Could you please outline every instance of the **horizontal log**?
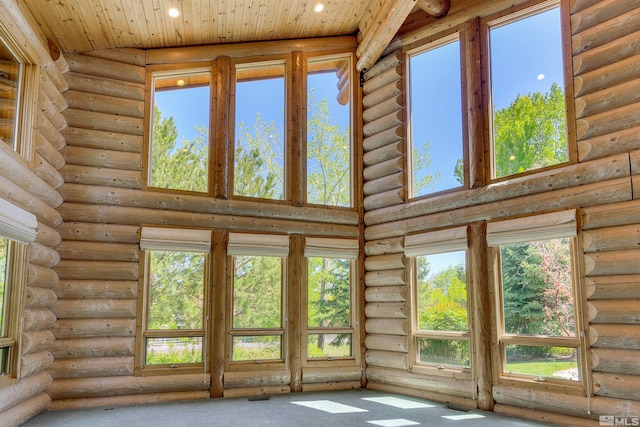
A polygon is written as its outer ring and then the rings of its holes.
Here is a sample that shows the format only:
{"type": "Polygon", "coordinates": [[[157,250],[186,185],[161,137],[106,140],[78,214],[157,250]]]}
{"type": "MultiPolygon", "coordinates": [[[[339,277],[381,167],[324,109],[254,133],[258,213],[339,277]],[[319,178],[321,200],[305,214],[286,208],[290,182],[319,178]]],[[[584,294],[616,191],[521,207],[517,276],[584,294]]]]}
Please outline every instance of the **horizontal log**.
{"type": "Polygon", "coordinates": [[[631,57],[640,54],[640,32],[635,32],[606,44],[589,50],[573,57],[573,65],[574,77],[631,57]]]}
{"type": "MultiPolygon", "coordinates": [[[[62,217],[53,206],[41,200],[35,195],[21,188],[14,182],[0,175],[0,197],[14,204],[35,215],[39,222],[43,223],[48,226],[54,228],[62,222],[62,217]]],[[[5,145],[0,143],[0,146],[5,145]]]]}
{"type": "Polygon", "coordinates": [[[283,394],[290,393],[291,389],[289,385],[284,386],[267,386],[247,387],[239,388],[225,389],[223,393],[223,397],[228,398],[233,398],[254,396],[271,395],[283,394]]]}
{"type": "Polygon", "coordinates": [[[62,167],[65,163],[63,156],[59,153],[59,149],[53,146],[46,137],[46,136],[39,132],[35,132],[35,149],[37,154],[38,154],[55,169],[62,167]]]}
{"type": "Polygon", "coordinates": [[[139,245],[135,244],[113,243],[107,243],[103,242],[98,245],[94,242],[80,241],[64,241],[56,247],[56,251],[60,254],[61,259],[70,260],[87,260],[110,261],[138,261],[140,252],[139,245]]]}
{"type": "Polygon", "coordinates": [[[57,301],[57,297],[54,291],[50,289],[33,287],[27,287],[25,290],[25,308],[50,308],[57,301]]]}
{"type": "Polygon", "coordinates": [[[95,338],[106,337],[134,337],[136,329],[136,323],[135,319],[60,319],[50,328],[57,339],[93,337],[95,338]]]}
{"type": "Polygon", "coordinates": [[[402,125],[403,121],[403,115],[402,111],[398,111],[389,114],[371,122],[364,125],[363,128],[363,133],[364,137],[369,137],[373,135],[377,134],[389,129],[402,125]]]}
{"type": "Polygon", "coordinates": [[[383,57],[374,65],[364,73],[364,80],[368,81],[382,74],[390,69],[394,69],[401,65],[402,61],[402,53],[401,49],[397,48],[392,51],[383,57]]]}
{"type": "Polygon", "coordinates": [[[374,77],[369,79],[365,81],[362,88],[363,94],[365,96],[372,94],[380,90],[385,87],[390,85],[402,79],[402,73],[401,66],[396,66],[398,67],[388,69],[374,77]]]}
{"type": "Polygon", "coordinates": [[[134,171],[142,171],[142,159],[141,154],[80,147],[68,146],[61,150],[67,164],[86,166],[92,166],[102,168],[116,169],[134,171]]]}
{"type": "Polygon", "coordinates": [[[365,152],[369,152],[382,147],[402,140],[403,134],[403,130],[401,126],[395,127],[365,138],[363,140],[363,148],[365,152]]]}
{"type": "Polygon", "coordinates": [[[37,152],[34,157],[34,166],[33,170],[35,174],[53,188],[56,189],[61,186],[64,182],[64,177],[49,163],[39,154],[37,152]]]}
{"type": "Polygon", "coordinates": [[[376,120],[382,117],[392,113],[403,109],[404,102],[403,97],[399,95],[388,99],[363,111],[363,122],[368,123],[376,120]]]}
{"type": "Polygon", "coordinates": [[[586,51],[606,44],[616,40],[632,32],[640,31],[640,9],[632,9],[621,14],[582,31],[572,36],[572,42],[573,54],[576,55],[586,51]]]}
{"type": "Polygon", "coordinates": [[[138,243],[137,231],[139,230],[139,226],[127,225],[90,223],[70,222],[64,222],[57,229],[61,237],[65,240],[74,240],[96,242],[125,243],[138,243]]]}
{"type": "Polygon", "coordinates": [[[640,255],[640,249],[630,250],[591,253],[585,255],[584,261],[585,267],[585,275],[590,276],[600,276],[624,274],[640,274],[640,263],[637,262],[640,255]]]}
{"type": "Polygon", "coordinates": [[[403,188],[386,191],[382,193],[369,195],[364,198],[364,206],[365,210],[369,211],[396,205],[404,203],[404,193],[405,193],[403,188]]]}
{"type": "Polygon", "coordinates": [[[388,239],[384,239],[372,241],[365,242],[365,255],[370,256],[387,254],[403,252],[404,248],[404,236],[401,236],[388,239]]]}
{"type": "Polygon", "coordinates": [[[79,409],[83,408],[110,407],[126,405],[143,404],[150,404],[162,402],[172,402],[186,400],[209,399],[211,394],[207,391],[172,392],[166,393],[151,393],[140,395],[114,396],[85,398],[57,399],[51,403],[49,410],[79,409]]]}
{"type": "Polygon", "coordinates": [[[589,338],[591,347],[629,349],[640,350],[640,326],[634,325],[608,324],[594,324],[589,326],[589,338]]]}
{"type": "MultiPolygon", "coordinates": [[[[183,195],[155,192],[148,192],[130,189],[115,189],[110,187],[94,186],[85,186],[77,184],[65,184],[59,189],[67,202],[107,205],[154,209],[166,209],[180,211],[221,214],[235,216],[248,216],[261,218],[297,220],[326,222],[336,224],[358,225],[358,214],[354,211],[338,211],[332,208],[309,207],[305,208],[282,205],[275,205],[271,203],[219,200],[201,196],[183,195]]],[[[149,222],[147,218],[139,223],[149,222]]]]}
{"type": "Polygon", "coordinates": [[[356,380],[352,381],[334,381],[322,383],[302,383],[302,392],[323,392],[343,390],[356,390],[361,389],[362,385],[360,380],[356,380]]]}
{"type": "Polygon", "coordinates": [[[127,99],[119,97],[86,92],[82,92],[74,90],[68,90],[64,95],[69,107],[68,108],[86,111],[90,111],[129,117],[144,119],[144,102],[137,100],[127,99]]]}
{"type": "Polygon", "coordinates": [[[408,370],[408,354],[403,352],[394,352],[378,350],[367,350],[365,359],[368,366],[372,368],[376,366],[386,368],[393,369],[408,370]]]}
{"type": "Polygon", "coordinates": [[[631,174],[634,175],[640,175],[640,150],[635,150],[629,153],[630,158],[631,170],[631,174]]]}
{"type": "Polygon", "coordinates": [[[186,375],[132,377],[128,376],[114,377],[80,378],[58,379],[46,390],[53,400],[68,398],[113,396],[165,392],[172,392],[205,390],[209,388],[209,376],[204,374],[190,374],[186,375]]]}
{"type": "Polygon", "coordinates": [[[48,70],[44,73],[40,73],[40,81],[39,88],[52,102],[58,111],[62,111],[67,108],[66,102],[62,94],[68,87],[64,78],[60,73],[56,72],[54,77],[48,70]]]}
{"type": "Polygon", "coordinates": [[[51,309],[59,319],[98,319],[121,318],[135,318],[137,311],[137,301],[124,299],[79,299],[75,300],[63,299],[59,299],[51,309]]]}
{"type": "Polygon", "coordinates": [[[60,111],[49,97],[48,97],[46,92],[41,88],[38,93],[38,101],[39,113],[44,115],[58,131],[62,129],[66,126],[66,122],[60,113],[60,111]]]}
{"type": "Polygon", "coordinates": [[[239,388],[269,386],[276,386],[289,385],[291,381],[291,370],[276,370],[272,371],[257,371],[235,372],[224,372],[224,389],[235,388],[239,388]]]}
{"type": "Polygon", "coordinates": [[[68,144],[74,146],[88,148],[92,148],[135,153],[142,154],[143,138],[139,135],[131,135],[119,132],[113,132],[91,129],[87,129],[75,127],[67,127],[62,132],[68,144]]]}
{"type": "Polygon", "coordinates": [[[610,110],[624,107],[640,101],[640,83],[637,79],[611,87],[577,98],[575,102],[576,118],[580,118],[603,113],[610,110]]]}
{"type": "Polygon", "coordinates": [[[54,247],[58,245],[61,241],[60,235],[57,230],[43,224],[38,224],[36,239],[35,241],[45,246],[50,247],[54,247]]]}
{"type": "Polygon", "coordinates": [[[574,96],[579,97],[584,96],[604,89],[618,85],[634,80],[640,71],[640,55],[636,55],[617,62],[612,63],[583,74],[574,78],[574,96]]]}
{"type": "Polygon", "coordinates": [[[635,103],[602,112],[594,115],[581,118],[576,121],[576,135],[579,140],[591,138],[629,129],[635,126],[640,119],[640,102],[635,103]]]}
{"type": "Polygon", "coordinates": [[[83,92],[87,92],[127,99],[133,100],[144,101],[144,84],[128,82],[121,80],[111,79],[92,76],[71,72],[64,74],[71,90],[83,92]]]}
{"type": "Polygon", "coordinates": [[[43,330],[52,326],[56,321],[56,316],[49,308],[27,308],[24,310],[23,331],[28,332],[43,330]]]}
{"type": "MultiPolygon", "coordinates": [[[[373,240],[397,236],[415,232],[464,224],[481,220],[502,218],[508,216],[529,214],[578,206],[588,207],[602,204],[613,203],[630,199],[630,183],[628,179],[623,178],[614,180],[591,184],[539,194],[505,200],[498,204],[494,203],[476,206],[472,209],[459,209],[415,217],[413,212],[409,210],[400,211],[402,215],[412,215],[410,218],[379,224],[380,218],[376,216],[373,220],[365,214],[365,221],[370,221],[375,224],[366,228],[365,235],[367,240],[373,240]]],[[[384,218],[391,213],[385,212],[384,218]]],[[[415,206],[411,203],[406,206],[415,206]]]]}
{"type": "Polygon", "coordinates": [[[66,165],[60,169],[60,173],[66,183],[72,183],[97,186],[106,186],[120,188],[136,189],[141,190],[143,180],[141,171],[121,170],[110,168],[103,168],[91,166],[70,165],[66,165]]]}
{"type": "Polygon", "coordinates": [[[144,67],[146,63],[145,61],[146,57],[146,50],[134,48],[109,48],[105,49],[101,49],[82,53],[84,55],[97,58],[105,59],[116,62],[144,67]]]}
{"type": "Polygon", "coordinates": [[[103,131],[108,132],[122,133],[132,135],[143,135],[144,131],[143,123],[143,119],[98,112],[89,111],[74,109],[67,109],[62,114],[70,127],[103,131]]]}
{"type": "Polygon", "coordinates": [[[518,419],[527,419],[543,425],[560,425],[568,427],[597,427],[600,423],[594,419],[589,419],[581,417],[559,414],[538,409],[533,409],[525,408],[502,404],[495,404],[493,410],[495,413],[518,419]]]}
{"type": "Polygon", "coordinates": [[[491,206],[491,202],[503,201],[528,196],[525,204],[529,203],[531,196],[540,194],[537,198],[547,198],[553,191],[562,190],[567,191],[555,194],[576,193],[583,189],[601,187],[608,180],[628,176],[630,166],[629,155],[626,153],[611,157],[559,168],[524,177],[513,178],[508,181],[493,184],[477,189],[459,191],[412,202],[401,206],[385,208],[379,211],[365,213],[365,222],[372,225],[379,223],[478,205],[487,205],[484,209],[491,206]]]}
{"type": "Polygon", "coordinates": [[[28,269],[27,280],[27,284],[30,286],[36,287],[53,288],[58,282],[58,278],[57,274],[53,269],[36,265],[34,264],[29,264],[28,269]]]}
{"type": "Polygon", "coordinates": [[[367,303],[386,302],[407,302],[408,290],[406,285],[401,285],[399,286],[384,286],[368,287],[365,291],[365,299],[367,303]]]}
{"type": "Polygon", "coordinates": [[[593,27],[598,24],[613,18],[640,6],[639,0],[602,0],[592,6],[578,12],[573,13],[571,17],[571,23],[572,33],[576,33],[593,27]]]}
{"type": "Polygon", "coordinates": [[[402,156],[404,155],[403,143],[401,141],[393,143],[365,153],[363,158],[365,166],[371,166],[371,165],[383,162],[387,160],[402,156]]]}
{"type": "Polygon", "coordinates": [[[640,375],[640,351],[636,350],[614,349],[596,348],[591,350],[591,363],[593,371],[602,372],[627,374],[636,375],[640,375]]]}
{"type": "Polygon", "coordinates": [[[40,352],[23,355],[20,360],[21,367],[20,372],[21,379],[46,370],[53,364],[54,360],[53,356],[47,351],[40,351],[40,352]]]}
{"type": "Polygon", "coordinates": [[[130,376],[134,373],[134,357],[93,357],[91,358],[67,359],[56,359],[48,370],[48,371],[54,379],[71,378],[130,376]]]}
{"type": "Polygon", "coordinates": [[[399,172],[392,175],[386,176],[370,181],[366,182],[363,187],[363,191],[365,196],[369,196],[375,194],[386,192],[390,190],[401,189],[404,185],[404,172],[399,172]]]}
{"type": "Polygon", "coordinates": [[[377,334],[400,335],[407,335],[408,331],[408,323],[406,319],[367,319],[365,323],[365,329],[368,334],[377,334]]]}
{"type": "Polygon", "coordinates": [[[367,287],[389,286],[406,285],[406,268],[392,270],[378,271],[367,272],[365,275],[365,282],[367,287]]]}
{"type": "Polygon", "coordinates": [[[407,304],[404,302],[377,302],[373,303],[367,303],[365,306],[365,314],[367,318],[398,318],[403,319],[407,318],[407,304]]]}
{"type": "Polygon", "coordinates": [[[10,408],[0,414],[0,418],[6,427],[13,426],[18,426],[22,425],[28,421],[49,408],[51,402],[51,398],[46,393],[40,392],[33,395],[27,400],[10,408]]]}
{"type": "Polygon", "coordinates": [[[381,103],[388,99],[396,97],[403,93],[403,85],[401,80],[397,80],[379,89],[372,93],[363,96],[362,102],[363,110],[365,110],[381,103]]]}
{"type": "Polygon", "coordinates": [[[466,397],[472,397],[473,388],[472,383],[469,379],[447,378],[436,377],[407,371],[408,370],[381,367],[375,366],[369,366],[366,371],[368,381],[379,383],[388,384],[422,390],[466,397]]]}
{"type": "Polygon", "coordinates": [[[22,379],[17,384],[0,389],[0,414],[10,408],[18,405],[28,400],[33,396],[45,391],[52,384],[52,378],[48,373],[44,372],[39,373],[22,379]]]}
{"type": "Polygon", "coordinates": [[[320,367],[303,367],[302,380],[303,384],[322,383],[329,382],[360,381],[362,373],[362,369],[358,364],[353,366],[342,366],[320,367]]]}
{"type": "Polygon", "coordinates": [[[588,230],[583,232],[583,249],[585,253],[597,252],[613,250],[626,250],[640,248],[640,223],[633,225],[628,225],[588,230]]]}
{"type": "Polygon", "coordinates": [[[398,336],[378,334],[367,334],[365,341],[366,349],[400,352],[408,352],[409,345],[407,336],[398,336]]]}
{"type": "Polygon", "coordinates": [[[640,324],[640,302],[637,300],[592,300],[587,303],[588,318],[590,322],[596,324],[606,323],[607,324],[640,324]]]}
{"type": "Polygon", "coordinates": [[[55,337],[51,331],[47,330],[42,330],[38,331],[28,331],[23,333],[22,338],[22,355],[34,353],[44,350],[49,350],[55,341],[55,337]]]}
{"type": "Polygon", "coordinates": [[[530,409],[543,410],[575,416],[588,416],[588,403],[586,397],[541,390],[533,390],[526,388],[504,386],[494,385],[493,395],[496,403],[528,408],[530,409]]]}
{"type": "Polygon", "coordinates": [[[116,280],[138,280],[138,270],[139,264],[136,262],[124,262],[94,261],[62,260],[54,269],[61,279],[116,280]]]}
{"type": "Polygon", "coordinates": [[[137,83],[145,83],[145,71],[144,67],[127,64],[104,59],[69,53],[65,53],[65,58],[70,71],[82,74],[85,74],[97,77],[102,77],[120,80],[137,83]]]}
{"type": "Polygon", "coordinates": [[[170,211],[128,207],[87,205],[71,203],[63,203],[59,209],[66,221],[77,222],[102,222],[125,225],[138,225],[144,223],[156,225],[207,228],[223,228],[231,230],[254,231],[295,234],[305,234],[346,237],[358,237],[358,227],[354,225],[343,225],[336,223],[290,221],[282,219],[268,218],[248,218],[214,214],[170,211]]]}
{"type": "Polygon", "coordinates": [[[640,275],[617,275],[615,276],[604,276],[586,277],[585,280],[587,298],[595,300],[602,299],[640,299],[640,275]]]}
{"type": "Polygon", "coordinates": [[[365,258],[365,271],[372,271],[387,270],[403,268],[406,266],[406,259],[404,253],[395,253],[393,254],[387,254],[383,255],[371,256],[365,258]]]}
{"type": "Polygon", "coordinates": [[[131,337],[108,337],[104,338],[79,338],[57,339],[53,344],[49,350],[56,359],[104,358],[113,357],[127,357],[135,355],[135,338],[131,337]]]}
{"type": "Polygon", "coordinates": [[[640,400],[640,376],[635,375],[615,374],[600,372],[593,372],[594,390],[595,396],[601,396],[632,400],[640,400]]]}
{"type": "Polygon", "coordinates": [[[57,264],[60,260],[60,256],[57,251],[53,249],[36,242],[33,242],[30,246],[29,258],[29,262],[42,267],[50,268],[57,264]]]}
{"type": "Polygon", "coordinates": [[[66,142],[63,135],[61,133],[51,121],[49,121],[44,115],[40,114],[36,116],[35,127],[36,131],[44,135],[51,145],[56,149],[60,149],[65,146],[66,142]]]}
{"type": "Polygon", "coordinates": [[[365,168],[363,173],[365,181],[370,181],[387,176],[393,175],[403,171],[404,165],[404,157],[399,158],[391,159],[381,163],[370,166],[365,168]]]}
{"type": "Polygon", "coordinates": [[[138,285],[138,281],[123,281],[101,280],[61,280],[55,288],[53,289],[59,298],[74,299],[128,299],[137,297],[138,285]]]}

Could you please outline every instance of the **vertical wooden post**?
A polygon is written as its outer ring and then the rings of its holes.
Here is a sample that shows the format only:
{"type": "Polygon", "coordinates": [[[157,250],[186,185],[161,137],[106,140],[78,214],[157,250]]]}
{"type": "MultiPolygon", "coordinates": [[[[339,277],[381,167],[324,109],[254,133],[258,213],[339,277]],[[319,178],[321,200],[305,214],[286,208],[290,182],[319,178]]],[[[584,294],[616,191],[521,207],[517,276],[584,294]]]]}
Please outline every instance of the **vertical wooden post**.
{"type": "Polygon", "coordinates": [[[483,99],[481,82],[480,35],[479,19],[471,19],[465,24],[462,42],[463,56],[464,60],[462,64],[464,90],[463,95],[463,104],[466,108],[463,115],[467,138],[467,146],[465,162],[465,172],[468,172],[469,188],[478,188],[484,186],[486,181],[483,99]]]}
{"type": "Polygon", "coordinates": [[[469,253],[469,264],[472,265],[469,288],[472,311],[472,331],[474,376],[477,382],[477,392],[478,409],[493,411],[494,402],[492,394],[493,381],[492,372],[492,330],[491,301],[487,265],[486,222],[476,222],[471,224],[468,229],[469,253]]]}
{"type": "Polygon", "coordinates": [[[209,320],[209,335],[211,338],[208,345],[211,362],[211,374],[210,397],[222,397],[224,389],[223,381],[225,365],[225,354],[226,348],[225,344],[226,330],[225,313],[227,266],[227,253],[228,233],[224,230],[213,230],[213,253],[211,265],[211,279],[210,283],[211,289],[210,295],[211,299],[212,314],[209,320]]]}
{"type": "Polygon", "coordinates": [[[288,91],[288,104],[291,109],[289,113],[290,118],[288,126],[288,135],[290,160],[286,163],[289,167],[289,187],[292,206],[302,206],[306,198],[306,129],[303,128],[306,121],[306,104],[305,87],[306,87],[304,58],[302,52],[295,50],[292,54],[291,80],[291,87],[288,91]]]}
{"type": "Polygon", "coordinates": [[[288,334],[288,350],[291,374],[291,392],[302,392],[302,364],[304,355],[302,353],[303,325],[305,321],[302,317],[301,303],[302,301],[302,293],[303,275],[306,270],[303,265],[304,261],[304,237],[300,235],[292,235],[290,241],[290,252],[288,268],[287,289],[287,319],[286,330],[288,334]]]}
{"type": "Polygon", "coordinates": [[[209,126],[215,129],[214,152],[213,192],[215,198],[228,199],[229,175],[229,163],[233,162],[233,158],[230,154],[231,150],[229,136],[229,126],[230,104],[229,99],[231,80],[231,66],[229,57],[218,57],[217,64],[215,96],[215,102],[212,102],[212,108],[215,108],[215,114],[210,115],[216,120],[209,126]]]}

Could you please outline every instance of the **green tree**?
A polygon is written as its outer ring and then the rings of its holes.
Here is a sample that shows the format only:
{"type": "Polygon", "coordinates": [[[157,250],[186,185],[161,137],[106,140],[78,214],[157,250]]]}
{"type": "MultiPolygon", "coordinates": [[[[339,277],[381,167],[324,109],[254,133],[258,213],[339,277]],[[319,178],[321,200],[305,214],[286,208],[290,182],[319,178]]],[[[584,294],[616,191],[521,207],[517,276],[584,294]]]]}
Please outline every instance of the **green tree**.
{"type": "Polygon", "coordinates": [[[282,260],[278,257],[256,256],[234,256],[234,281],[233,328],[278,328],[282,326],[281,315],[281,302],[282,290],[281,272],[282,260]]]}
{"type": "Polygon", "coordinates": [[[428,172],[431,163],[430,144],[427,139],[421,146],[413,146],[411,156],[411,168],[413,176],[412,191],[414,196],[426,194],[428,189],[435,184],[441,181],[441,176],[439,172],[432,174],[428,172]]]}

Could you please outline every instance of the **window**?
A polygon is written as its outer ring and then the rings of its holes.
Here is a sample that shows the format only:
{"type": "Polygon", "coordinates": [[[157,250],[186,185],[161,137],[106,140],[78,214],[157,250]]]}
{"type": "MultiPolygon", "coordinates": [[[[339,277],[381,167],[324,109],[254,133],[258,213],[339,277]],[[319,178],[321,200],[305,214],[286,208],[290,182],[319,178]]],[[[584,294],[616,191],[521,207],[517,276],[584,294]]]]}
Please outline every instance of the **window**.
{"type": "Polygon", "coordinates": [[[411,258],[411,267],[413,310],[413,338],[415,366],[434,366],[440,368],[470,368],[470,347],[467,293],[466,257],[467,243],[467,231],[465,226],[454,229],[450,229],[407,236],[405,240],[405,255],[411,258]]]}
{"type": "Polygon", "coordinates": [[[325,359],[352,358],[354,354],[354,335],[355,313],[354,305],[355,297],[355,260],[358,255],[359,244],[357,240],[318,238],[309,238],[305,238],[305,256],[307,260],[307,292],[306,297],[307,305],[307,334],[306,353],[308,359],[325,359]]]}
{"type": "Polygon", "coordinates": [[[233,258],[232,306],[233,310],[231,318],[231,362],[243,362],[282,361],[284,352],[283,292],[285,259],[289,254],[288,236],[260,235],[237,233],[229,233],[228,253],[233,258]]]}
{"type": "Polygon", "coordinates": [[[540,382],[554,383],[570,381],[577,382],[581,381],[580,358],[580,327],[575,307],[576,295],[574,272],[576,225],[576,211],[572,210],[490,223],[487,227],[487,240],[489,245],[495,249],[496,265],[496,280],[500,297],[499,305],[501,313],[498,327],[503,376],[514,378],[528,377],[540,382]]]}
{"type": "Polygon", "coordinates": [[[153,90],[150,151],[148,169],[148,183],[149,187],[207,193],[209,188],[209,157],[210,69],[198,69],[186,71],[152,74],[153,90]]]}
{"type": "Polygon", "coordinates": [[[276,63],[240,64],[236,66],[235,105],[234,189],[234,195],[258,198],[283,199],[285,186],[284,154],[285,148],[284,140],[285,134],[285,65],[282,61],[276,63]]]}
{"type": "Polygon", "coordinates": [[[351,57],[315,57],[308,60],[307,65],[307,126],[306,151],[307,155],[306,188],[307,203],[313,204],[346,207],[353,207],[353,172],[351,118],[351,67],[351,57]]]}
{"type": "Polygon", "coordinates": [[[20,99],[21,71],[22,68],[20,63],[3,43],[0,41],[0,141],[17,150],[17,137],[19,103],[20,99]]]}
{"type": "Polygon", "coordinates": [[[201,370],[205,359],[205,328],[207,267],[211,243],[211,232],[206,230],[178,229],[143,227],[140,242],[141,249],[145,250],[145,268],[144,307],[142,339],[143,366],[160,368],[197,367],[201,370]]]}
{"type": "Polygon", "coordinates": [[[492,150],[491,178],[499,178],[567,162],[568,156],[562,52],[560,7],[544,10],[524,11],[517,16],[506,16],[488,22],[490,99],[489,106],[490,137],[492,150]]]}
{"type": "Polygon", "coordinates": [[[28,244],[35,240],[36,234],[37,221],[35,216],[19,207],[14,205],[3,199],[0,199],[0,387],[17,376],[18,346],[18,341],[21,334],[20,325],[24,291],[26,283],[28,260],[28,244]]]}
{"type": "Polygon", "coordinates": [[[432,45],[408,52],[409,136],[410,156],[408,160],[410,198],[463,186],[465,182],[463,156],[463,145],[460,42],[457,34],[439,41],[436,46],[432,45]]]}

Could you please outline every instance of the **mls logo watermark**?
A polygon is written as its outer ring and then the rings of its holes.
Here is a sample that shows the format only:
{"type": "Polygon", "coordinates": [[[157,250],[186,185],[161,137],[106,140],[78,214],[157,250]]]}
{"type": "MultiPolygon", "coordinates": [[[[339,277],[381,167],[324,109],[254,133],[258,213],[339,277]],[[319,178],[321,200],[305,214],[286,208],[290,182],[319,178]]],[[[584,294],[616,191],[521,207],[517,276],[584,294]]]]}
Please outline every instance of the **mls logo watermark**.
{"type": "Polygon", "coordinates": [[[599,422],[600,426],[640,426],[640,416],[632,417],[621,417],[610,415],[601,415],[599,418],[599,422]]]}

